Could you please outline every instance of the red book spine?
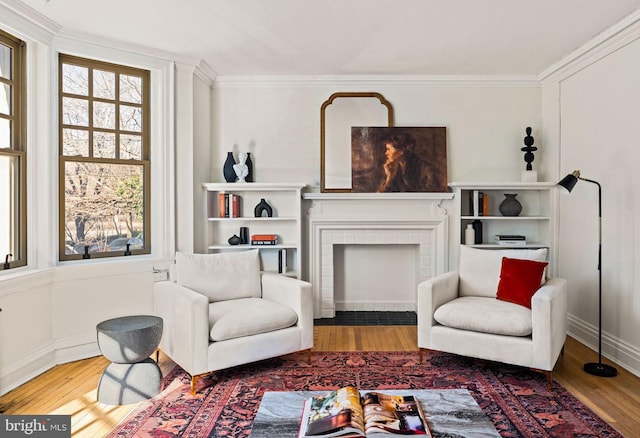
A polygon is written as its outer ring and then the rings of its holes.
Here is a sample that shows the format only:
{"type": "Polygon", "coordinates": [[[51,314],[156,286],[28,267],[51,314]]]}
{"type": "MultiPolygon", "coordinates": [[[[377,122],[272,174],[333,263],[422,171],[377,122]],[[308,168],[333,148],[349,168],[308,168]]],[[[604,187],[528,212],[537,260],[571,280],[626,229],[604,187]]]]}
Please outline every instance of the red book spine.
{"type": "Polygon", "coordinates": [[[240,196],[235,194],[233,195],[232,196],[232,213],[234,218],[240,217],[240,196]]]}

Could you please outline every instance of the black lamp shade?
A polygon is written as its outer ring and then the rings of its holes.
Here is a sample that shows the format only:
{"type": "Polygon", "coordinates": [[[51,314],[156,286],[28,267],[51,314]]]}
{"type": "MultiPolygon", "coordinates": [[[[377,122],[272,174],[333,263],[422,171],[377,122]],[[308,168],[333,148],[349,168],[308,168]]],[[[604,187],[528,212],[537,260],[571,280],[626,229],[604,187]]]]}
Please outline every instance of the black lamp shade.
{"type": "Polygon", "coordinates": [[[565,176],[561,181],[556,184],[563,192],[570,193],[578,182],[578,178],[580,174],[579,171],[574,171],[573,173],[565,176]]]}

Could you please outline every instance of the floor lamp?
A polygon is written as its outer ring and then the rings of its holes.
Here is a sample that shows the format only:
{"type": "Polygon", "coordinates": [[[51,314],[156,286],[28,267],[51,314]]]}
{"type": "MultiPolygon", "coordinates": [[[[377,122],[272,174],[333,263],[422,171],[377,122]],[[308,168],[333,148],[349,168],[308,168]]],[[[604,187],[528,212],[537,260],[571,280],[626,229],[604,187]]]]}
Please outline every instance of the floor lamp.
{"type": "Polygon", "coordinates": [[[579,170],[575,170],[572,174],[566,176],[556,185],[565,193],[570,193],[578,181],[581,180],[592,183],[598,186],[598,203],[599,207],[598,222],[598,261],[599,283],[599,318],[598,322],[599,326],[598,339],[598,363],[586,363],[584,366],[584,371],[590,374],[602,377],[613,377],[617,375],[617,370],[615,367],[602,363],[602,263],[601,265],[602,257],[602,206],[601,185],[595,181],[581,177],[579,170]]]}

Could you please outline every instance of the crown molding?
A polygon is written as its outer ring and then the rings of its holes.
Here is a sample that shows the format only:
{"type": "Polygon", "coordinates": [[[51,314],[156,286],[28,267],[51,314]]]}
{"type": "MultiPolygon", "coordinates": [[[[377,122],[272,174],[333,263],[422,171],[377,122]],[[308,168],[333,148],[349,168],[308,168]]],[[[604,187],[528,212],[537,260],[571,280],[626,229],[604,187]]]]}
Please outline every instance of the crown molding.
{"type": "Polygon", "coordinates": [[[415,87],[514,87],[518,88],[527,87],[540,88],[541,83],[536,76],[526,75],[488,75],[484,76],[474,75],[336,75],[292,75],[250,76],[217,75],[215,79],[214,87],[220,88],[305,87],[316,87],[320,86],[360,88],[383,87],[415,87]]]}
{"type": "Polygon", "coordinates": [[[27,35],[31,38],[41,41],[49,42],[54,36],[60,32],[61,26],[52,20],[36,11],[22,2],[17,0],[0,0],[0,10],[2,18],[0,22],[12,28],[11,30],[18,34],[27,35]]]}
{"type": "Polygon", "coordinates": [[[553,64],[537,76],[539,81],[554,80],[560,81],[578,72],[628,44],[640,38],[640,8],[632,13],[594,37],[559,61],[553,64]]]}
{"type": "Polygon", "coordinates": [[[214,84],[217,74],[206,61],[201,60],[196,67],[194,73],[200,79],[211,88],[214,84]]]}
{"type": "Polygon", "coordinates": [[[196,66],[200,63],[200,59],[172,52],[154,48],[125,41],[102,37],[83,32],[71,31],[62,28],[58,33],[59,37],[77,41],[101,46],[112,49],[129,52],[139,55],[143,55],[167,61],[168,60],[196,66]]]}

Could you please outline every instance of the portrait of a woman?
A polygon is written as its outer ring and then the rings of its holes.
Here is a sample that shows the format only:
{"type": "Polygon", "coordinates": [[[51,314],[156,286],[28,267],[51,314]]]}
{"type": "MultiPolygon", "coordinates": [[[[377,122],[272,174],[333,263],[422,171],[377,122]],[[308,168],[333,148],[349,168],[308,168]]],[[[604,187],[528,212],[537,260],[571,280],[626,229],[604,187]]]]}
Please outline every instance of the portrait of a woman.
{"type": "Polygon", "coordinates": [[[442,127],[431,128],[427,127],[393,127],[389,128],[375,127],[366,127],[362,128],[352,128],[352,192],[447,192],[446,149],[446,128],[442,127]]]}

